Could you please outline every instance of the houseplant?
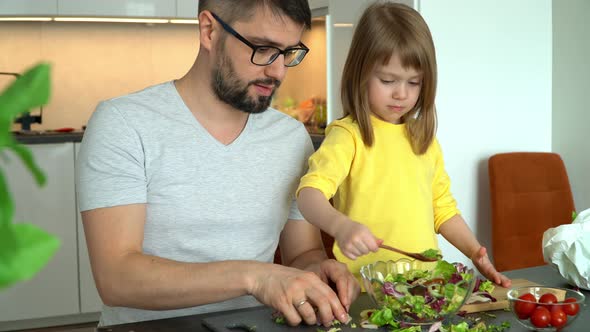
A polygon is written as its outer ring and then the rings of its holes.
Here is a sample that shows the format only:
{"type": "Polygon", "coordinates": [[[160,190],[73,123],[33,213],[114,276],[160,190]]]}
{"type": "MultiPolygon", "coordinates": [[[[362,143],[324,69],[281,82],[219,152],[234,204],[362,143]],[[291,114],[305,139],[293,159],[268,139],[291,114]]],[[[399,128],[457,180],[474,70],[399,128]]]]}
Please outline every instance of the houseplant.
{"type": "Polygon", "coordinates": [[[35,162],[32,154],[27,147],[18,143],[11,132],[11,126],[16,116],[33,108],[47,103],[50,92],[50,65],[41,63],[28,70],[3,91],[0,95],[0,289],[6,288],[17,282],[30,279],[43,268],[55,253],[59,246],[59,240],[54,236],[31,224],[13,222],[14,204],[2,170],[2,164],[9,161],[6,151],[10,151],[22,161],[24,165],[30,172],[39,186],[43,186],[46,181],[45,175],[35,162]]]}

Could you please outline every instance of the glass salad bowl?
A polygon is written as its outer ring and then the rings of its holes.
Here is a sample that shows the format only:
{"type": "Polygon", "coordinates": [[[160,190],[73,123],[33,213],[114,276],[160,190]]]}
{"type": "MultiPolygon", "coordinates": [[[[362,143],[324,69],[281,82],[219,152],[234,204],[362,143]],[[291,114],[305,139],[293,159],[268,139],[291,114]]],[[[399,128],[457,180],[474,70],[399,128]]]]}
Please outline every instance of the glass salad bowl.
{"type": "Polygon", "coordinates": [[[520,287],[509,290],[507,295],[510,305],[510,310],[522,325],[530,330],[541,331],[558,331],[566,327],[574,321],[580,314],[584,305],[585,298],[584,294],[574,290],[562,288],[548,287],[520,287]]]}
{"type": "Polygon", "coordinates": [[[442,260],[437,261],[432,269],[424,270],[420,268],[421,263],[407,259],[401,259],[394,261],[379,261],[363,266],[360,271],[362,278],[363,285],[374,305],[376,310],[370,320],[379,326],[384,324],[390,318],[399,323],[415,325],[430,325],[443,320],[456,314],[471,294],[473,289],[475,280],[474,271],[459,263],[452,263],[442,260]]]}

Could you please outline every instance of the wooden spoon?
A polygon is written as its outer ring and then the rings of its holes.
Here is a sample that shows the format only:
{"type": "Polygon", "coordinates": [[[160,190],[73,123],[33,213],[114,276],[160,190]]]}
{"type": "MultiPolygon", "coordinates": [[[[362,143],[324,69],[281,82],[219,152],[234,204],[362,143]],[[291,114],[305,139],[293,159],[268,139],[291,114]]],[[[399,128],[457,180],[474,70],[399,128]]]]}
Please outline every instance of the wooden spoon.
{"type": "Polygon", "coordinates": [[[380,244],[379,246],[380,248],[388,250],[402,254],[406,256],[411,257],[420,261],[427,262],[433,262],[438,260],[438,258],[436,257],[429,257],[424,255],[420,253],[413,253],[409,252],[389,246],[384,244],[380,244]]]}

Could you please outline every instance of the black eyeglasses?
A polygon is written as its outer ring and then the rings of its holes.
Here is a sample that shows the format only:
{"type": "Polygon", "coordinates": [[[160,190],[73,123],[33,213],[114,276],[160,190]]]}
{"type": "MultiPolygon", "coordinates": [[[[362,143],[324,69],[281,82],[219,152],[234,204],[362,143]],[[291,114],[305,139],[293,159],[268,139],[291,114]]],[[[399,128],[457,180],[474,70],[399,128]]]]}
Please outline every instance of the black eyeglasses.
{"type": "Polygon", "coordinates": [[[272,64],[277,59],[280,54],[284,55],[284,65],[287,67],[292,67],[298,65],[303,59],[309,51],[309,48],[302,43],[297,47],[292,47],[282,50],[273,46],[255,45],[250,42],[222,20],[214,13],[211,13],[213,16],[221,25],[226,31],[251,48],[252,50],[251,62],[256,65],[265,66],[272,64]]]}

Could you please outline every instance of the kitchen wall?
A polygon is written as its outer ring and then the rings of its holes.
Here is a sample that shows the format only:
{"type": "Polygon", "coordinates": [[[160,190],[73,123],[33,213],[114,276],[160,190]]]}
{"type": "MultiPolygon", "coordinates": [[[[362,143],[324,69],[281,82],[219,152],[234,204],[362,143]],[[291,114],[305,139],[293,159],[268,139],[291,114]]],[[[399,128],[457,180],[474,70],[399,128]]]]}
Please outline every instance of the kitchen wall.
{"type": "MultiPolygon", "coordinates": [[[[484,1],[446,0],[421,0],[419,9],[431,29],[437,50],[439,77],[437,104],[439,119],[438,137],[441,143],[445,157],[446,167],[451,179],[453,193],[466,220],[483,244],[490,247],[491,239],[491,219],[487,165],[488,158],[495,153],[511,151],[551,151],[552,127],[552,0],[523,0],[519,1],[503,0],[484,1]]],[[[451,261],[465,261],[464,256],[441,238],[441,246],[447,259],[451,261]]]]}
{"type": "Polygon", "coordinates": [[[42,22],[23,22],[21,23],[0,23],[0,71],[15,71],[20,72],[40,61],[46,61],[52,64],[52,93],[50,102],[44,109],[43,125],[33,125],[33,129],[68,127],[79,128],[86,123],[98,101],[135,91],[151,84],[180,77],[190,68],[198,49],[196,26],[166,25],[148,26],[141,24],[74,23],[42,22]]]}
{"type": "MultiPolygon", "coordinates": [[[[51,129],[63,127],[80,128],[86,124],[98,101],[139,90],[149,85],[181,77],[189,70],[196,56],[199,44],[197,26],[162,24],[154,25],[134,24],[35,22],[0,22],[0,72],[22,72],[39,61],[46,61],[52,64],[52,94],[50,102],[44,109],[43,125],[33,125],[33,129],[51,129]]],[[[306,59],[300,66],[291,68],[276,99],[288,96],[300,101],[316,95],[326,98],[326,82],[325,30],[323,21],[314,22],[314,29],[306,33],[303,40],[311,50],[306,59]]],[[[8,79],[2,79],[0,89],[8,83],[8,79]]]]}
{"type": "Polygon", "coordinates": [[[580,211],[590,208],[590,178],[588,174],[590,167],[590,108],[588,104],[588,97],[590,70],[590,40],[588,36],[590,29],[590,1],[584,0],[575,0],[563,1],[553,0],[553,7],[553,134],[552,149],[561,155],[566,165],[575,201],[576,209],[580,211]]]}

